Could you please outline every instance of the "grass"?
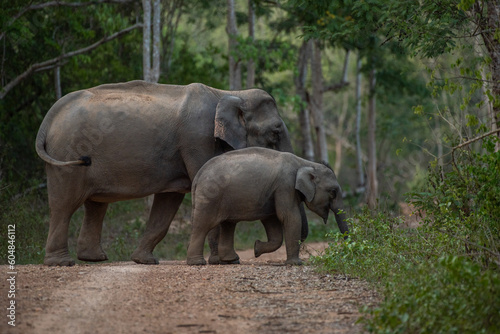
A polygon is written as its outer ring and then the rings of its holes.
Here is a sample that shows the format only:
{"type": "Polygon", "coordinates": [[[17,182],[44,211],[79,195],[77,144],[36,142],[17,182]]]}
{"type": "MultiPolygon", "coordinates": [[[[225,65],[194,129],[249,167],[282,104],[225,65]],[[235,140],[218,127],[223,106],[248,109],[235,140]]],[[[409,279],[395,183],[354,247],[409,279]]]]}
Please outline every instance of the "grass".
{"type": "Polygon", "coordinates": [[[405,218],[392,216],[383,212],[373,213],[366,210],[348,219],[351,228],[349,240],[344,240],[339,233],[331,233],[329,246],[323,255],[312,258],[312,262],[321,271],[338,273],[367,280],[385,297],[379,306],[372,309],[364,308],[365,315],[361,320],[369,332],[376,333],[500,333],[500,277],[498,266],[493,265],[486,267],[476,260],[477,256],[476,252],[468,254],[463,241],[430,225],[424,225],[414,228],[404,228],[405,218]]]}

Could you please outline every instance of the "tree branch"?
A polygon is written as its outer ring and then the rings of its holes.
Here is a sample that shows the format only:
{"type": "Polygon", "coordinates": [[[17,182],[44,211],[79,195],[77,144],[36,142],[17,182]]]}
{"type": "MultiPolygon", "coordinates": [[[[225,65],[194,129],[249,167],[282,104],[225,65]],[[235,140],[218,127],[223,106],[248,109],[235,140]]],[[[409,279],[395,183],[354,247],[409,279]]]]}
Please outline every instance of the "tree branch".
{"type": "Polygon", "coordinates": [[[11,26],[14,22],[27,12],[33,10],[43,9],[43,8],[59,6],[72,7],[82,7],[92,5],[107,3],[113,3],[122,4],[132,2],[137,2],[140,0],[97,0],[85,2],[65,2],[57,0],[44,3],[29,5],[24,8],[15,15],[12,18],[6,27],[3,27],[4,31],[0,32],[0,40],[2,40],[6,33],[7,28],[11,26]]]}
{"type": "Polygon", "coordinates": [[[500,132],[500,128],[491,131],[480,136],[467,141],[459,145],[452,148],[452,152],[458,149],[468,145],[474,142],[482,139],[496,133],[500,132]]]}
{"type": "Polygon", "coordinates": [[[331,91],[336,92],[349,85],[349,82],[341,81],[341,82],[334,84],[329,85],[324,87],[322,91],[323,93],[326,92],[331,91]]]}
{"type": "Polygon", "coordinates": [[[142,27],[142,23],[138,23],[134,25],[113,34],[105,37],[91,45],[74,51],[63,54],[55,58],[42,62],[31,65],[26,71],[21,74],[4,86],[0,92],[0,99],[4,98],[10,90],[34,72],[43,69],[50,69],[54,67],[54,65],[60,64],[62,60],[91,51],[92,50],[103,44],[119,37],[135,29],[142,27]]]}
{"type": "Polygon", "coordinates": [[[349,61],[350,50],[346,48],[346,53],[344,61],[342,78],[341,78],[340,82],[336,84],[333,84],[323,87],[322,93],[330,91],[336,92],[349,85],[347,73],[348,73],[348,69],[349,61]]]}

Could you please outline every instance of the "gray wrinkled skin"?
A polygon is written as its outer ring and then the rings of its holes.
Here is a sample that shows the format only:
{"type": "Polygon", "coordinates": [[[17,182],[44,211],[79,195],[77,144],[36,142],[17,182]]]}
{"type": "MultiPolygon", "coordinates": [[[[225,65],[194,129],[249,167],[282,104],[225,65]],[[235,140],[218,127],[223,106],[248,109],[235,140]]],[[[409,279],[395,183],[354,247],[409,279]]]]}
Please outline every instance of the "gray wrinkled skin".
{"type": "Polygon", "coordinates": [[[256,89],[241,91],[223,91],[200,84],[177,86],[146,83],[142,81],[104,85],[71,93],[58,100],[47,114],[39,129],[36,141],[37,154],[46,162],[49,204],[51,212],[49,232],[44,263],[48,265],[73,265],[74,261],[68,253],[68,224],[73,213],[83,204],[85,211],[85,216],[77,244],[78,259],[89,261],[100,261],[108,259],[101,246],[101,230],[108,203],[142,197],[154,194],[154,200],[145,233],[131,258],[137,263],[152,264],[158,263],[152,252],[157,243],[162,240],[185,194],[191,190],[191,183],[199,169],[211,158],[226,151],[252,146],[260,146],[272,149],[291,152],[292,148],[286,127],[279,115],[274,99],[264,91],[256,89]]]}
{"type": "Polygon", "coordinates": [[[274,250],[281,246],[284,231],[287,257],[286,264],[300,264],[299,252],[301,237],[301,220],[300,203],[305,202],[306,206],[326,221],[330,210],[334,212],[339,229],[345,234],[348,230],[343,211],[342,190],[333,171],[327,166],[305,160],[292,154],[256,147],[230,152],[213,158],[202,167],[193,181],[192,231],[188,251],[187,263],[191,265],[202,265],[206,263],[203,254],[203,245],[208,231],[221,224],[221,242],[219,246],[219,255],[221,263],[232,263],[238,261],[238,256],[234,250],[234,230],[236,222],[243,221],[263,220],[269,239],[268,244],[256,241],[255,256],[274,250]]]}

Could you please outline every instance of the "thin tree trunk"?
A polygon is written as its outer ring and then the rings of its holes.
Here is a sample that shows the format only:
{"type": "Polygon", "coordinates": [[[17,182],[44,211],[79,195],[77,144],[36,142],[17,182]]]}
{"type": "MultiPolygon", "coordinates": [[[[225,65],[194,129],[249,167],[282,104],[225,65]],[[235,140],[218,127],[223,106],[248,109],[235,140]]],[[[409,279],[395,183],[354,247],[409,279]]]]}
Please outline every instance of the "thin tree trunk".
{"type": "MultiPolygon", "coordinates": [[[[255,21],[254,0],[248,0],[248,32],[250,40],[253,42],[255,38],[255,21]]],[[[255,63],[254,59],[249,59],[247,66],[247,74],[246,87],[247,89],[251,88],[255,86],[255,63]]]]}
{"type": "MultiPolygon", "coordinates": [[[[349,92],[347,91],[342,92],[343,97],[343,101],[341,113],[339,116],[335,132],[338,137],[335,143],[335,160],[333,169],[337,176],[339,175],[342,164],[343,143],[344,139],[344,134],[347,133],[347,128],[345,125],[345,121],[347,116],[349,104],[348,97],[349,99],[349,92]]],[[[346,48],[346,51],[343,68],[343,74],[341,80],[341,84],[348,84],[348,71],[350,55],[350,50],[346,48]]]]}
{"type": "Polygon", "coordinates": [[[144,23],[143,30],[143,76],[145,81],[157,83],[159,79],[160,71],[160,60],[161,28],[161,0],[153,0],[153,7],[151,7],[151,0],[143,0],[143,19],[144,23]]]}
{"type": "Polygon", "coordinates": [[[348,112],[349,104],[348,97],[349,99],[349,92],[344,90],[343,95],[343,100],[341,113],[339,117],[337,122],[335,131],[337,136],[335,144],[335,160],[333,169],[336,175],[339,175],[341,168],[342,164],[343,142],[345,137],[345,133],[348,133],[348,128],[345,124],[346,117],[348,112]]]}
{"type": "Polygon", "coordinates": [[[151,67],[151,16],[151,0],[142,0],[143,10],[143,79],[148,82],[151,81],[151,73],[150,75],[151,67]]]}
{"type": "Polygon", "coordinates": [[[54,82],[55,86],[56,100],[58,100],[62,97],[62,93],[60,75],[60,66],[56,66],[54,70],[54,82]]]}
{"type": "Polygon", "coordinates": [[[443,149],[442,136],[440,123],[438,117],[435,117],[435,126],[434,128],[436,139],[437,150],[438,164],[441,168],[444,166],[443,159],[443,149]]]}
{"type": "Polygon", "coordinates": [[[320,161],[329,162],[325,128],[324,126],[323,103],[323,79],[321,61],[321,49],[319,40],[314,40],[313,45],[313,55],[311,61],[312,83],[312,97],[311,110],[317,141],[317,148],[320,161]]]}
{"type": "MultiPolygon", "coordinates": [[[[491,79],[493,83],[491,87],[492,95],[496,97],[496,101],[491,101],[493,105],[493,109],[494,121],[492,125],[492,131],[500,127],[500,76],[500,41],[497,35],[500,28],[500,1],[496,0],[486,0],[481,7],[478,2],[475,5],[475,10],[478,14],[482,15],[483,6],[486,6],[486,17],[480,22],[481,35],[491,60],[489,64],[491,75],[491,79]]],[[[500,131],[496,135],[500,137],[500,131]]],[[[499,149],[498,144],[496,149],[499,149]]]]}
{"type": "Polygon", "coordinates": [[[296,90],[296,94],[300,97],[300,104],[299,119],[302,138],[302,155],[306,160],[314,161],[314,150],[312,140],[311,132],[310,115],[307,102],[308,99],[305,85],[307,76],[307,68],[312,46],[312,40],[307,41],[303,41],[299,51],[299,55],[297,65],[298,73],[294,78],[296,90]]]}
{"type": "Polygon", "coordinates": [[[168,1],[164,3],[164,8],[165,15],[162,16],[163,23],[162,26],[166,27],[166,31],[164,35],[162,35],[162,46],[161,61],[162,63],[161,68],[161,72],[164,78],[167,82],[172,62],[172,57],[174,50],[175,44],[176,34],[179,24],[181,16],[183,12],[184,0],[174,0],[172,1],[168,1]]]}
{"type": "Polygon", "coordinates": [[[150,77],[151,82],[157,83],[159,79],[160,75],[160,58],[161,36],[161,0],[154,0],[153,7],[153,41],[152,60],[153,62],[150,77]]]}
{"type": "Polygon", "coordinates": [[[235,9],[235,5],[234,0],[227,0],[227,23],[228,45],[229,71],[229,90],[241,90],[241,69],[240,62],[233,56],[236,50],[237,44],[237,37],[238,33],[236,21],[235,9]]]}
{"type": "Polygon", "coordinates": [[[362,76],[361,72],[362,60],[361,56],[358,52],[357,64],[356,83],[356,126],[355,130],[356,144],[357,170],[358,178],[358,185],[356,191],[358,193],[363,193],[365,190],[365,178],[363,165],[362,158],[361,141],[360,137],[362,109],[361,92],[361,82],[362,76]]]}
{"type": "Polygon", "coordinates": [[[374,67],[370,72],[369,93],[370,91],[368,110],[368,186],[367,199],[368,207],[373,210],[377,207],[377,200],[378,188],[377,171],[376,148],[376,138],[375,134],[376,130],[376,97],[375,93],[376,77],[376,71],[374,67]]]}

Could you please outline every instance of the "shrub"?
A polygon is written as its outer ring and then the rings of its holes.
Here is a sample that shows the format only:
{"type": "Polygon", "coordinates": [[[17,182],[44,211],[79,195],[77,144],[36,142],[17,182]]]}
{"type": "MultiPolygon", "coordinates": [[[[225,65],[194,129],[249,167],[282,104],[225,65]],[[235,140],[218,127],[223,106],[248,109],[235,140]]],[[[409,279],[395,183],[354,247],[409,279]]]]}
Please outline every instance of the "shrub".
{"type": "Polygon", "coordinates": [[[360,277],[373,283],[384,295],[384,301],[374,309],[366,309],[367,315],[361,320],[369,331],[376,333],[500,333],[500,219],[500,152],[494,152],[491,145],[495,140],[485,141],[483,153],[464,151],[455,156],[455,162],[443,170],[433,165],[429,170],[428,182],[422,191],[409,194],[409,199],[421,213],[425,213],[422,220],[422,225],[416,228],[403,228],[400,223],[405,220],[380,212],[375,214],[366,210],[350,218],[351,232],[347,240],[337,233],[329,235],[333,240],[323,255],[311,260],[322,269],[360,277]]]}
{"type": "Polygon", "coordinates": [[[409,199],[419,211],[426,212],[424,222],[430,226],[434,231],[441,231],[461,241],[461,245],[456,252],[472,257],[486,267],[497,268],[500,262],[500,152],[494,152],[494,143],[499,140],[496,136],[492,139],[488,139],[483,143],[484,151],[479,153],[468,151],[463,151],[457,154],[455,162],[445,170],[435,166],[429,168],[428,182],[424,191],[409,193],[409,199]]]}
{"type": "Polygon", "coordinates": [[[386,290],[386,297],[380,306],[370,311],[370,316],[363,320],[371,332],[379,333],[500,333],[500,276],[497,272],[489,271],[482,271],[478,264],[466,258],[448,255],[441,257],[436,262],[422,263],[408,271],[398,282],[392,282],[386,290]]]}

